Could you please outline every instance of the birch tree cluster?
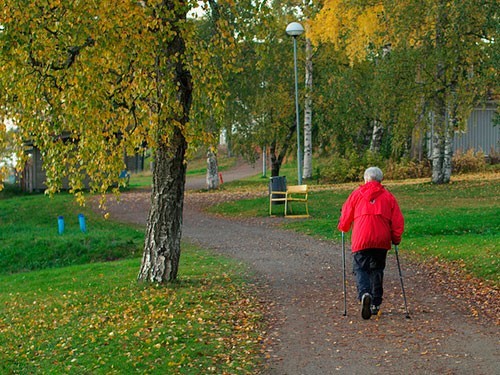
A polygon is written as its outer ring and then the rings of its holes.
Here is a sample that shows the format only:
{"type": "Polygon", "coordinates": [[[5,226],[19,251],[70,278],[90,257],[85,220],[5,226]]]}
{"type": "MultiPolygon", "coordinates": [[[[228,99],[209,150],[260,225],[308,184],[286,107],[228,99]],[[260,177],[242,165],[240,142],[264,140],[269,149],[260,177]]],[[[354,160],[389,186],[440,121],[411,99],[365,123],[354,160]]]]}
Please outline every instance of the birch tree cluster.
{"type": "MultiPolygon", "coordinates": [[[[467,120],[473,108],[488,100],[498,99],[498,2],[486,0],[393,1],[389,0],[376,1],[326,0],[322,8],[311,21],[311,37],[316,43],[318,49],[329,48],[328,56],[337,56],[338,65],[329,72],[325,69],[326,78],[333,83],[331,89],[339,94],[325,102],[329,106],[343,107],[330,117],[330,123],[337,122],[355,147],[357,152],[368,151],[382,154],[386,158],[421,158],[428,155],[432,168],[432,181],[437,184],[450,182],[454,131],[465,130],[467,120]],[[349,102],[344,104],[347,93],[349,102]]],[[[340,135],[333,137],[333,143],[344,143],[340,135]]],[[[323,124],[325,133],[332,129],[328,124],[323,124]]]]}
{"type": "Polygon", "coordinates": [[[368,159],[380,161],[429,163],[434,184],[450,182],[454,132],[466,130],[467,120],[472,110],[489,100],[498,100],[498,3],[486,0],[446,1],[379,1],[327,0],[323,2],[272,1],[253,31],[259,37],[242,41],[245,53],[240,60],[241,71],[230,79],[229,86],[233,99],[227,108],[226,126],[235,149],[253,158],[257,149],[267,149],[271,163],[271,176],[277,176],[284,160],[293,158],[295,151],[295,126],[293,100],[292,40],[283,32],[287,23],[298,20],[306,26],[306,34],[298,39],[299,49],[301,116],[305,130],[303,144],[305,178],[311,178],[311,154],[335,161],[340,158],[362,162],[368,159]]]}

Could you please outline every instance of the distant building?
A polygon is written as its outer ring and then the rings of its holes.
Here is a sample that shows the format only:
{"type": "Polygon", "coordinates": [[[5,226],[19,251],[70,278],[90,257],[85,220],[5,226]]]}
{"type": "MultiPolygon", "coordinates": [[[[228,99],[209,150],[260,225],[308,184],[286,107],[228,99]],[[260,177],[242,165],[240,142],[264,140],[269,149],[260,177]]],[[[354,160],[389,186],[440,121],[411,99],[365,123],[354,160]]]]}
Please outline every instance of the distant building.
{"type": "Polygon", "coordinates": [[[487,157],[493,150],[496,154],[500,152],[500,127],[494,125],[494,120],[498,108],[498,102],[490,101],[483,106],[475,108],[472,112],[467,123],[467,128],[463,131],[459,131],[455,132],[454,141],[454,152],[460,151],[465,152],[471,149],[475,151],[482,151],[487,157]]]}
{"type": "MultiPolygon", "coordinates": [[[[488,101],[486,104],[476,107],[471,113],[467,122],[467,127],[463,130],[455,131],[453,142],[453,153],[461,152],[465,153],[470,150],[477,152],[481,152],[487,157],[492,152],[496,154],[500,153],[500,130],[499,126],[495,126],[495,116],[498,116],[498,101],[488,101]]],[[[425,140],[422,136],[414,138],[412,146],[412,156],[421,160],[426,151],[427,158],[430,158],[432,147],[431,143],[432,139],[433,129],[431,124],[431,129],[426,135],[425,140]],[[424,142],[426,147],[424,152],[424,142]]]]}
{"type": "MultiPolygon", "coordinates": [[[[27,142],[25,145],[25,151],[29,156],[28,161],[22,171],[19,182],[22,190],[26,192],[43,192],[47,187],[45,183],[46,178],[46,174],[43,168],[42,156],[40,150],[34,145],[27,142]]],[[[124,164],[125,162],[127,172],[132,173],[140,172],[144,170],[144,154],[137,154],[133,156],[124,156],[124,164]]],[[[65,190],[69,189],[69,184],[67,179],[62,180],[62,189],[65,190]]],[[[84,183],[85,187],[88,188],[90,179],[88,177],[84,183]]]]}

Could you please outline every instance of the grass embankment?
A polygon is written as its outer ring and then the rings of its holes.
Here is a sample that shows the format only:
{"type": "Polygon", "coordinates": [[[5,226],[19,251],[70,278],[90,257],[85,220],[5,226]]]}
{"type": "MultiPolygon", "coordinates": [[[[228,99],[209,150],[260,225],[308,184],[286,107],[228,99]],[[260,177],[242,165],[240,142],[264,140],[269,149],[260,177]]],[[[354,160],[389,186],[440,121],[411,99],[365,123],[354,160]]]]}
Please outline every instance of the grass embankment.
{"type": "MultiPolygon", "coordinates": [[[[488,281],[498,286],[500,274],[498,261],[500,246],[500,178],[498,174],[484,174],[455,179],[450,185],[434,185],[425,181],[383,182],[390,191],[397,197],[406,220],[406,227],[400,249],[411,252],[417,256],[427,259],[437,257],[446,261],[454,262],[471,274],[488,281]]],[[[342,184],[318,188],[312,187],[313,191],[309,196],[309,206],[311,218],[304,220],[288,220],[284,226],[313,235],[336,240],[340,237],[336,227],[342,204],[357,184],[342,184]]],[[[263,196],[262,198],[225,203],[213,208],[214,211],[231,215],[268,216],[268,198],[263,196]]],[[[261,190],[267,192],[267,180],[261,182],[261,190]]],[[[283,207],[276,207],[276,213],[282,212],[283,207]]],[[[257,180],[253,178],[250,184],[255,185],[257,180]]]]}
{"type": "Polygon", "coordinates": [[[178,282],[165,286],[142,285],[135,281],[139,267],[143,233],[140,229],[104,220],[87,209],[82,210],[87,219],[88,233],[81,233],[78,225],[77,214],[82,211],[69,195],[58,195],[53,199],[40,195],[18,195],[3,191],[0,195],[0,328],[0,373],[39,374],[52,373],[58,374],[87,373],[97,374],[128,373],[169,374],[224,373],[241,374],[252,373],[260,362],[261,316],[250,286],[241,278],[242,271],[239,265],[184,244],[178,282]],[[57,215],[65,215],[66,229],[62,236],[57,233],[57,215]],[[121,259],[110,263],[101,261],[121,259]]]}
{"type": "Polygon", "coordinates": [[[135,257],[140,255],[144,234],[143,230],[104,220],[88,209],[83,210],[76,203],[73,197],[67,194],[58,195],[51,199],[42,195],[12,195],[8,191],[0,194],[0,240],[2,244],[0,256],[0,273],[11,273],[36,270],[48,268],[135,257]],[[78,212],[83,212],[86,219],[86,225],[90,230],[88,234],[80,232],[78,217],[78,212]],[[58,234],[58,216],[64,216],[65,228],[63,235],[58,234]]]}

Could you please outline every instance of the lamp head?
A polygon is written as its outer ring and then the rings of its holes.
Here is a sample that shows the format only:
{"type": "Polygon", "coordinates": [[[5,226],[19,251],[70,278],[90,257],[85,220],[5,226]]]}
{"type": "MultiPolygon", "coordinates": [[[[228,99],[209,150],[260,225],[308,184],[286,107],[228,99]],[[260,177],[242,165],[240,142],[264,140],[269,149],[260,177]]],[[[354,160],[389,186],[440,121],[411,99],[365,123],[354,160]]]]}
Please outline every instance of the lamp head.
{"type": "Polygon", "coordinates": [[[296,22],[292,22],[286,26],[286,33],[291,36],[294,37],[296,37],[300,35],[304,32],[304,28],[303,27],[300,23],[296,22]]]}

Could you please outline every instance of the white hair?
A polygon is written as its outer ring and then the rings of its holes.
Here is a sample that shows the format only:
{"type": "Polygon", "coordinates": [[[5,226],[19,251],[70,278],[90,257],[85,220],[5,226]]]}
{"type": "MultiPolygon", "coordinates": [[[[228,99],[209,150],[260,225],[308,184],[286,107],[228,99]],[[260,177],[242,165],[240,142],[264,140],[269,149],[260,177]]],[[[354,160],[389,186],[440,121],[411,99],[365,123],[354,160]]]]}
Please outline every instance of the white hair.
{"type": "Polygon", "coordinates": [[[383,173],[381,169],[377,167],[369,167],[364,173],[364,178],[365,182],[374,181],[382,182],[383,178],[383,173]]]}

